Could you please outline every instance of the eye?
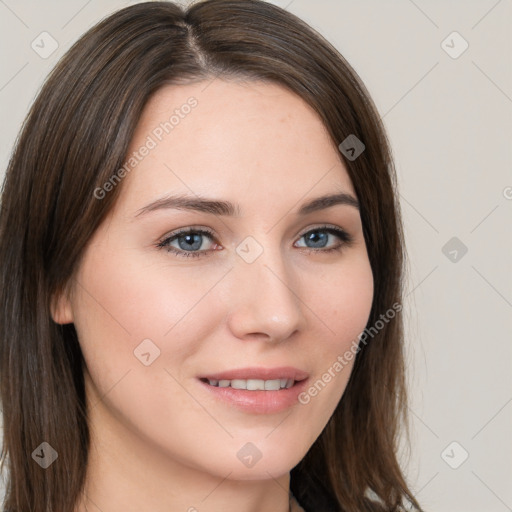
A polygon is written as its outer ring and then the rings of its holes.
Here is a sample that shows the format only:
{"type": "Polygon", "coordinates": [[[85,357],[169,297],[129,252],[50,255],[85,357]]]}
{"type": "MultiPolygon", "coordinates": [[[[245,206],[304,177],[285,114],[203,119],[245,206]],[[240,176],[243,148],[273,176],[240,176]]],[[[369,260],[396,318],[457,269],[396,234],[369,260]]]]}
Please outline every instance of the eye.
{"type": "Polygon", "coordinates": [[[323,252],[323,253],[335,251],[341,251],[342,248],[351,244],[353,240],[352,236],[343,229],[333,226],[322,226],[308,231],[302,235],[300,239],[305,239],[306,243],[310,243],[306,247],[301,246],[309,252],[323,252]],[[325,248],[328,244],[330,238],[338,238],[338,243],[331,247],[325,248]]]}
{"type": "MultiPolygon", "coordinates": [[[[164,249],[181,257],[197,257],[205,255],[210,255],[213,251],[218,250],[219,244],[213,243],[213,249],[204,248],[204,242],[205,238],[210,239],[211,243],[215,240],[213,232],[209,230],[190,227],[172,233],[156,244],[158,248],[164,249]]],[[[339,251],[346,246],[350,245],[353,240],[352,236],[341,228],[333,226],[322,226],[308,231],[302,235],[299,240],[305,239],[306,243],[313,245],[299,246],[307,252],[326,253],[334,251],[339,251]],[[334,246],[328,247],[329,240],[336,237],[339,241],[334,246]]]]}
{"type": "Polygon", "coordinates": [[[204,249],[203,244],[205,236],[212,240],[215,238],[211,231],[204,229],[187,228],[172,234],[157,244],[157,247],[166,249],[167,251],[183,257],[197,257],[206,254],[211,254],[211,250],[204,249]],[[171,245],[176,242],[178,247],[171,245]]]}

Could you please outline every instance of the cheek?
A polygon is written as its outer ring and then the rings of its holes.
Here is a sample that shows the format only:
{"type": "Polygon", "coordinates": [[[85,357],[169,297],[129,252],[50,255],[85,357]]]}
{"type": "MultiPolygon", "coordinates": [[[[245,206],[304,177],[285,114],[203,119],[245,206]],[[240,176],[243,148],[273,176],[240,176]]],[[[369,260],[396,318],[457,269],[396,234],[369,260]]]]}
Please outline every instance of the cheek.
{"type": "Polygon", "coordinates": [[[324,279],[322,289],[313,295],[308,295],[308,306],[316,313],[318,332],[325,333],[317,339],[311,354],[311,359],[315,361],[315,374],[309,386],[299,398],[300,405],[308,410],[306,421],[310,423],[310,432],[325,425],[334,411],[344,392],[354,365],[360,335],[367,325],[373,301],[373,277],[370,264],[367,258],[360,257],[347,264],[337,272],[332,273],[324,279]]]}
{"type": "Polygon", "coordinates": [[[205,419],[204,410],[186,394],[180,384],[189,370],[189,360],[220,321],[218,315],[222,314],[209,291],[226,271],[220,268],[212,272],[188,272],[177,267],[170,268],[166,261],[148,264],[146,259],[118,251],[116,261],[106,255],[116,253],[113,249],[100,250],[97,246],[84,260],[77,277],[78,283],[73,304],[75,324],[86,365],[93,385],[88,389],[93,403],[101,403],[139,436],[148,436],[158,444],[168,449],[177,457],[186,457],[169,439],[169,431],[184,434],[183,450],[188,449],[205,433],[198,418],[205,419]]]}
{"type": "MultiPolygon", "coordinates": [[[[324,345],[330,354],[334,351],[344,351],[351,343],[364,329],[368,320],[373,300],[373,277],[371,267],[366,255],[365,257],[353,258],[335,272],[331,272],[322,279],[322,286],[316,288],[316,293],[308,298],[311,304],[311,309],[315,311],[319,320],[325,328],[323,332],[327,334],[324,345]]],[[[309,289],[314,289],[311,285],[309,289]]]]}
{"type": "MultiPolygon", "coordinates": [[[[143,340],[147,338],[154,340],[158,344],[168,344],[174,333],[186,326],[196,330],[201,328],[194,311],[221,275],[222,269],[204,275],[198,272],[193,273],[177,267],[169,268],[164,259],[148,264],[148,258],[122,253],[114,261],[108,257],[108,250],[97,251],[85,260],[77,277],[79,282],[77,299],[75,305],[75,324],[83,330],[87,338],[94,338],[98,340],[105,337],[132,350],[143,340]],[[191,326],[190,318],[194,318],[196,322],[191,326]]],[[[210,308],[206,311],[201,307],[201,312],[206,324],[213,310],[210,308]]]]}

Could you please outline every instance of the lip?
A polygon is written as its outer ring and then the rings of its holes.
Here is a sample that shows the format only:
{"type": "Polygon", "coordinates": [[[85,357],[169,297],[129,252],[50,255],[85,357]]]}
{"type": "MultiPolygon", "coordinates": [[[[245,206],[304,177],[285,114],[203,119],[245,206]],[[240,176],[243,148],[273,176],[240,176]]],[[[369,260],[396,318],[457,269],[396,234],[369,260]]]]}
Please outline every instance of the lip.
{"type": "Polygon", "coordinates": [[[197,378],[202,379],[231,380],[236,379],[253,379],[272,380],[281,378],[292,379],[296,381],[301,381],[305,379],[309,376],[307,372],[298,369],[294,367],[276,367],[272,368],[258,367],[250,367],[230,370],[216,373],[201,375],[197,378]]]}
{"type": "Polygon", "coordinates": [[[309,380],[307,372],[292,367],[264,368],[243,368],[205,375],[198,378],[198,382],[203,389],[222,403],[248,413],[259,414],[271,414],[281,412],[299,403],[298,396],[306,387],[309,380]],[[205,379],[229,380],[238,379],[252,379],[273,380],[279,378],[293,379],[296,381],[292,387],[278,390],[261,390],[253,391],[237,389],[226,387],[222,388],[210,385],[205,379]]]}

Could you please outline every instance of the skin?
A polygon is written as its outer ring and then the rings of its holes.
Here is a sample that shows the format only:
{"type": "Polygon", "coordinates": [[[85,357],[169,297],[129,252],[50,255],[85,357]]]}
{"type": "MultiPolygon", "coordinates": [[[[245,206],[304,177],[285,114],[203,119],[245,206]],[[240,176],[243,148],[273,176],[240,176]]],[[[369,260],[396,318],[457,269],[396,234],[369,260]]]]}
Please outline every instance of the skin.
{"type": "MultiPolygon", "coordinates": [[[[86,363],[84,372],[92,441],[84,499],[77,510],[101,511],[276,512],[288,512],[289,473],[319,436],[344,392],[353,364],[353,360],[306,405],[298,404],[276,414],[245,413],[214,398],[198,383],[198,375],[249,366],[293,366],[306,371],[315,383],[351,345],[367,324],[373,296],[373,280],[358,209],[349,205],[337,205],[300,217],[295,213],[305,201],[340,190],[357,197],[340,156],[316,113],[298,97],[277,84],[257,82],[228,82],[218,79],[207,82],[161,88],[148,102],[131,143],[130,153],[140,147],[154,128],[193,95],[199,103],[123,180],[118,202],[91,239],[67,294],[57,298],[52,313],[55,322],[75,324],[86,363]],[[230,217],[173,209],[162,209],[136,216],[141,208],[171,192],[203,196],[239,203],[241,216],[230,217]],[[201,237],[200,257],[179,257],[156,244],[177,229],[189,227],[212,229],[215,238],[201,237]],[[329,223],[347,231],[354,240],[339,251],[324,252],[343,243],[336,235],[330,235],[323,246],[308,254],[305,233],[329,223]],[[161,355],[146,367],[133,354],[143,339],[152,339],[161,355]],[[249,235],[264,249],[254,263],[247,263],[235,249],[249,235]],[[248,441],[257,446],[263,457],[249,469],[236,456],[248,441]]],[[[182,240],[171,243],[177,249],[187,247],[182,240]]]]}

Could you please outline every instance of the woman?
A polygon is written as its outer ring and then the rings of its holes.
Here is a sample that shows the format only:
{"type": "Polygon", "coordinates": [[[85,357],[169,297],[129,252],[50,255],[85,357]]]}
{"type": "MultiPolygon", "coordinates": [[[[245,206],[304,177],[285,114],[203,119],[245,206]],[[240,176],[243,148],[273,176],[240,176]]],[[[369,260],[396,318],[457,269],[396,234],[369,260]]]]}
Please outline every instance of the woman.
{"type": "Polygon", "coordinates": [[[206,0],[185,10],[168,2],[143,3],[118,11],[87,32],[67,53],[52,72],[30,111],[6,173],[0,221],[0,258],[2,298],[0,364],[4,431],[3,460],[9,473],[4,511],[180,511],[392,511],[408,504],[421,510],[405,481],[395,452],[406,409],[401,311],[403,241],[390,151],[377,111],[357,74],[333,47],[294,15],[259,0],[206,0]]]}

